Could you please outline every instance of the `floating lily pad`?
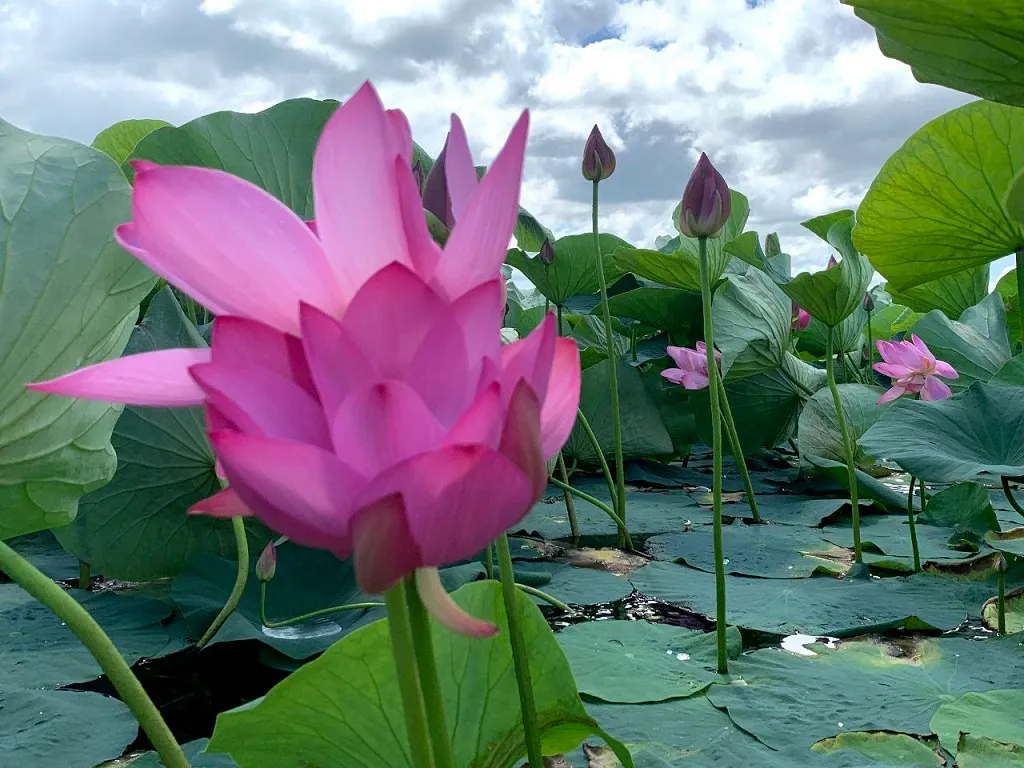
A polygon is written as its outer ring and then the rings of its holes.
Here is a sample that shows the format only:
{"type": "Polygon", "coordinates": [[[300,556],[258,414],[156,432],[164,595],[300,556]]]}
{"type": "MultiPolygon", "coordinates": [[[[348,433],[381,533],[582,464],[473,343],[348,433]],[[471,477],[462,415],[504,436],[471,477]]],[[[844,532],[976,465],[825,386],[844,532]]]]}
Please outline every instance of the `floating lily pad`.
{"type": "Polygon", "coordinates": [[[1024,745],[1016,744],[1005,744],[986,738],[966,735],[961,737],[957,747],[957,768],[1021,768],[1024,764],[1024,745]]]}
{"type": "Polygon", "coordinates": [[[948,751],[955,753],[961,732],[971,736],[988,738],[998,742],[1024,745],[1024,725],[1019,714],[1024,708],[1024,691],[1018,690],[990,690],[979,693],[968,693],[955,700],[943,704],[936,712],[929,724],[930,729],[939,736],[940,743],[948,751]]]}
{"type": "Polygon", "coordinates": [[[944,764],[933,748],[908,735],[879,732],[846,732],[823,740],[812,746],[815,752],[828,755],[849,754],[871,761],[871,766],[903,766],[907,768],[939,768],[944,764]]]}

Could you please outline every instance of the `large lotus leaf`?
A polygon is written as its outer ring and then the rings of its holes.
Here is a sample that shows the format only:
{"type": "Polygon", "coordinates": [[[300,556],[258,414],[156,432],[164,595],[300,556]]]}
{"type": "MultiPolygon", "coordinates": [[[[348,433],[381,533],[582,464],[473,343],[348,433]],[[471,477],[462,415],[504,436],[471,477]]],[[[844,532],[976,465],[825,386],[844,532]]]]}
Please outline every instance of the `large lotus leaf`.
{"type": "Polygon", "coordinates": [[[891,459],[911,474],[928,482],[953,482],[973,479],[979,473],[1014,476],[1024,475],[1024,399],[1019,388],[998,386],[977,383],[965,392],[945,400],[930,402],[900,399],[860,438],[861,447],[872,455],[891,459]]]}
{"type": "Polygon", "coordinates": [[[1008,744],[983,737],[978,737],[963,734],[957,743],[956,768],[1022,768],[1024,764],[1024,745],[1018,744],[1008,744]]]}
{"type": "Polygon", "coordinates": [[[828,235],[830,230],[833,225],[841,221],[847,220],[853,217],[855,212],[851,209],[842,209],[830,213],[821,215],[805,221],[800,224],[823,240],[829,241],[828,235]]]}
{"type": "MultiPolygon", "coordinates": [[[[1011,345],[1015,347],[1022,339],[1020,304],[1016,268],[1010,270],[999,279],[995,287],[995,292],[1003,299],[1011,345]]],[[[1022,226],[1024,226],[1024,214],[1022,214],[1022,226]]],[[[1024,189],[1024,185],[1020,186],[1024,189]]]]}
{"type": "Polygon", "coordinates": [[[118,122],[101,131],[93,140],[92,146],[110,156],[120,167],[132,153],[139,142],[148,135],[159,128],[171,126],[167,121],[156,119],[131,119],[118,122]]]}
{"type": "Polygon", "coordinates": [[[1024,110],[980,100],[949,112],[922,127],[888,160],[874,180],[858,211],[853,241],[895,289],[904,290],[965,269],[985,264],[1024,246],[1024,236],[1019,225],[1008,218],[1001,199],[1015,173],[1024,168],[1024,110]]]}
{"type": "Polygon", "coordinates": [[[942,748],[955,753],[961,732],[972,736],[990,738],[998,742],[1024,745],[1024,726],[1020,714],[1024,706],[1024,690],[992,690],[983,692],[968,693],[939,707],[929,724],[930,729],[938,735],[942,748]]]}
{"type": "Polygon", "coordinates": [[[0,120],[0,263],[4,269],[0,289],[0,457],[0,539],[62,525],[75,518],[79,496],[109,481],[117,465],[109,440],[121,406],[40,394],[26,390],[25,383],[56,377],[82,366],[117,357],[127,343],[140,303],[155,282],[155,276],[113,242],[113,229],[130,216],[130,187],[115,163],[104,153],[69,140],[37,136],[0,120]]]}
{"type": "Polygon", "coordinates": [[[964,390],[977,381],[988,382],[1011,357],[1007,328],[1006,315],[1002,300],[999,295],[994,293],[975,306],[966,310],[958,321],[950,319],[939,310],[933,310],[912,327],[912,332],[920,337],[937,358],[951,364],[960,375],[958,379],[945,380],[954,391],[964,390]]]}
{"type": "Polygon", "coordinates": [[[857,15],[876,29],[879,47],[885,55],[910,65],[916,80],[927,83],[934,83],[995,101],[1024,107],[1024,10],[1016,0],[988,0],[980,3],[973,0],[841,0],[854,7],[857,15]]]}
{"type": "Polygon", "coordinates": [[[1024,168],[1012,180],[1004,198],[1004,206],[1010,218],[1020,224],[1024,225],[1024,168]]]}
{"type": "Polygon", "coordinates": [[[757,232],[749,231],[741,234],[733,240],[724,244],[724,250],[738,259],[757,268],[766,274],[776,283],[788,282],[791,278],[791,257],[785,253],[779,253],[773,256],[766,255],[761,246],[759,237],[757,232]]]}
{"type": "MultiPolygon", "coordinates": [[[[809,454],[845,463],[845,453],[833,398],[829,388],[823,388],[815,393],[807,403],[799,418],[798,439],[801,455],[809,454]]],[[[877,403],[883,392],[881,388],[857,384],[841,384],[838,389],[847,425],[853,440],[857,441],[879,418],[890,405],[877,403]]],[[[858,446],[855,462],[860,466],[869,466],[875,462],[873,457],[867,454],[858,446]]]]}
{"type": "MultiPolygon", "coordinates": [[[[53,531],[64,547],[108,578],[142,581],[178,575],[190,557],[200,554],[235,556],[235,542],[229,521],[186,513],[192,504],[217,492],[221,487],[215,472],[213,451],[207,438],[201,408],[146,408],[129,406],[123,411],[111,437],[118,456],[118,470],[109,484],[82,497],[78,517],[70,524],[53,531]]],[[[162,289],[153,300],[144,320],[135,328],[125,354],[141,353],[158,349],[207,346],[179,308],[169,288],[162,289]]],[[[267,539],[258,535],[252,546],[261,548],[267,539]]]]}
{"type": "MultiPolygon", "coordinates": [[[[594,249],[594,242],[592,234],[579,234],[562,237],[551,242],[555,252],[555,261],[549,265],[544,264],[539,257],[530,257],[521,249],[509,249],[505,262],[521,271],[546,298],[556,305],[561,305],[570,297],[582,294],[590,294],[599,290],[600,284],[597,256],[594,249]]],[[[601,233],[600,239],[606,278],[609,285],[623,275],[622,270],[617,268],[611,253],[620,248],[631,248],[630,244],[614,235],[601,233]]]]}
{"type": "MultiPolygon", "coordinates": [[[[570,336],[575,339],[581,353],[581,368],[587,369],[609,357],[609,352],[606,329],[602,316],[592,315],[572,315],[563,318],[563,335],[570,336]]],[[[612,319],[612,343],[611,354],[617,358],[621,358],[629,352],[631,344],[628,328],[617,318],[612,319]]]]}
{"type": "MultiPolygon", "coordinates": [[[[693,408],[694,403],[687,390],[680,386],[671,384],[661,376],[658,364],[647,365],[641,372],[641,377],[648,394],[659,413],[663,425],[671,439],[674,453],[678,455],[687,455],[691,446],[698,441],[693,408]]],[[[674,363],[669,362],[664,367],[671,367],[674,363]]]]}
{"type": "Polygon", "coordinates": [[[1014,387],[1024,387],[1024,355],[1017,355],[1006,362],[999,370],[989,383],[994,385],[1014,387]]]}
{"type": "Polygon", "coordinates": [[[790,342],[792,315],[790,300],[765,272],[754,269],[743,275],[730,276],[716,291],[713,301],[713,315],[716,347],[722,354],[722,374],[736,380],[781,367],[790,342]]]}
{"type": "MultiPolygon", "coordinates": [[[[865,344],[864,329],[867,323],[867,312],[860,306],[833,328],[833,352],[856,353],[848,355],[847,360],[858,361],[865,344]]],[[[827,350],[828,325],[813,317],[807,328],[794,334],[799,342],[799,350],[808,352],[817,357],[824,358],[827,350]]],[[[844,372],[840,367],[837,371],[837,376],[844,372]]]]}
{"type": "Polygon", "coordinates": [[[796,304],[827,325],[835,327],[861,306],[873,272],[867,260],[856,251],[851,240],[852,219],[846,218],[834,223],[828,233],[828,241],[844,256],[837,266],[813,273],[803,272],[781,287],[796,304]]]}
{"type": "Polygon", "coordinates": [[[950,318],[959,318],[966,310],[982,301],[988,294],[990,269],[988,263],[980,266],[959,271],[901,291],[891,286],[886,287],[894,303],[906,306],[916,312],[925,313],[937,309],[950,318]]]}
{"type": "MultiPolygon", "coordinates": [[[[257,704],[219,715],[208,752],[228,752],[246,768],[300,768],[314,765],[324,768],[403,768],[411,764],[387,620],[358,629],[276,686],[257,704]]],[[[494,580],[468,585],[453,594],[454,599],[474,616],[497,623],[502,629],[493,639],[469,638],[432,623],[433,641],[456,765],[495,768],[517,765],[525,750],[518,691],[500,586],[494,580]]],[[[518,608],[527,648],[543,751],[546,755],[571,751],[600,729],[583,707],[568,662],[539,609],[521,593],[518,608]]],[[[614,741],[618,757],[630,768],[633,764],[627,751],[614,741]]]]}
{"type": "MultiPolygon", "coordinates": [[[[673,238],[659,250],[636,249],[630,248],[616,250],[614,257],[615,261],[620,269],[667,286],[692,291],[700,291],[699,245],[696,239],[681,235],[673,238]]],[[[729,219],[717,237],[707,239],[707,250],[710,282],[714,285],[722,276],[731,257],[723,247],[742,233],[749,214],[749,205],[746,196],[732,190],[732,211],[729,219]]],[[[678,205],[673,217],[678,229],[678,205]]]]}
{"type": "MultiPolygon", "coordinates": [[[[675,343],[681,346],[690,346],[703,335],[702,302],[698,292],[652,284],[648,281],[640,281],[640,287],[610,297],[608,302],[611,314],[615,317],[633,319],[653,328],[663,330],[671,334],[675,343]]],[[[593,309],[592,313],[602,317],[602,306],[593,309]]]]}

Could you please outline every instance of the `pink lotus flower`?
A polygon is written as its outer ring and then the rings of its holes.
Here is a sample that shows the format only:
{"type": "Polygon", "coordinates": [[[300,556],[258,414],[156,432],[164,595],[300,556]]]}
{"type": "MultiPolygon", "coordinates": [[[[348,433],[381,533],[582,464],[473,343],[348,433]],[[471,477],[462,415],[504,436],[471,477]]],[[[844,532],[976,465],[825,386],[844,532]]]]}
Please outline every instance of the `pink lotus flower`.
{"type": "Polygon", "coordinates": [[[810,323],[811,319],[811,315],[805,310],[797,305],[793,301],[792,308],[792,329],[794,330],[801,331],[806,329],[810,323]]]}
{"type": "MultiPolygon", "coordinates": [[[[678,367],[662,370],[661,375],[672,383],[679,384],[689,390],[697,390],[705,388],[709,385],[709,379],[707,361],[707,349],[704,341],[698,341],[693,349],[670,346],[666,346],[666,351],[678,367]]],[[[720,367],[721,361],[721,353],[716,350],[714,355],[720,367]]]]}
{"type": "Polygon", "coordinates": [[[731,195],[727,183],[703,152],[685,188],[680,209],[679,226],[681,233],[691,238],[710,237],[717,236],[731,216],[731,195]]]}
{"type": "Polygon", "coordinates": [[[169,349],[125,357],[29,386],[41,392],[148,406],[205,406],[212,445],[231,487],[196,505],[194,512],[222,516],[248,512],[298,544],[330,550],[342,559],[354,555],[357,583],[369,593],[383,592],[413,571],[429,611],[456,631],[483,636],[497,629],[462,612],[443,590],[436,567],[472,556],[525,516],[546,488],[546,459],[556,454],[573,427],[580,388],[579,352],[573,340],[557,338],[552,314],[527,339],[501,346],[501,267],[516,221],[529,114],[524,112],[485,177],[478,184],[461,127],[455,117],[445,160],[452,210],[457,222],[443,250],[430,238],[411,166],[412,142],[408,122],[399,110],[386,111],[368,82],[328,120],[317,148],[312,171],[316,224],[309,227],[285,205],[252,184],[218,170],[135,162],[132,220],[116,229],[117,241],[149,267],[216,313],[211,349],[169,349]]]}
{"type": "Polygon", "coordinates": [[[876,342],[876,346],[884,362],[875,364],[873,368],[880,373],[894,379],[892,386],[878,401],[879,404],[890,402],[904,395],[919,393],[922,400],[941,400],[951,396],[951,389],[938,376],[953,379],[959,378],[958,372],[949,364],[936,358],[922,340],[913,334],[912,341],[893,342],[881,340],[876,342]]]}

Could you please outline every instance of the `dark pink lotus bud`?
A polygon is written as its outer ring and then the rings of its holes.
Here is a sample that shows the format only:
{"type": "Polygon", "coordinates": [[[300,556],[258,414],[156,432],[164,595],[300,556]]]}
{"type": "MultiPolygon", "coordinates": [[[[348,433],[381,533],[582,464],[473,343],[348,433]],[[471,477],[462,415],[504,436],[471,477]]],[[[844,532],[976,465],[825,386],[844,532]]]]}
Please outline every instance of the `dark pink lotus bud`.
{"type": "Polygon", "coordinates": [[[863,307],[865,311],[870,312],[874,311],[875,305],[873,299],[869,293],[866,293],[863,302],[863,307]]]}
{"type": "Polygon", "coordinates": [[[808,326],[812,318],[808,312],[800,307],[794,302],[792,302],[792,329],[799,331],[805,330],[808,326]]]}
{"type": "Polygon", "coordinates": [[[450,230],[454,225],[454,218],[445,169],[445,161],[448,143],[446,138],[445,144],[435,161],[422,186],[422,197],[423,207],[430,212],[450,230]]]}
{"type": "Polygon", "coordinates": [[[702,153],[684,191],[680,213],[679,229],[684,235],[694,238],[716,237],[731,215],[731,197],[729,189],[724,179],[711,163],[706,154],[702,153]]]}
{"type": "Polygon", "coordinates": [[[538,257],[544,264],[549,266],[555,262],[556,255],[555,251],[548,238],[545,238],[539,252],[538,257]]]}
{"type": "Polygon", "coordinates": [[[413,165],[412,172],[417,185],[417,188],[422,198],[425,182],[425,174],[421,163],[417,160],[413,165]]]}
{"type": "Polygon", "coordinates": [[[263,582],[267,582],[274,578],[276,571],[276,549],[273,541],[270,541],[258,558],[255,567],[255,573],[258,579],[263,582]]]}
{"type": "Polygon", "coordinates": [[[588,181],[598,181],[606,179],[611,176],[615,169],[616,163],[615,157],[611,149],[605,141],[597,125],[594,125],[585,145],[582,163],[582,174],[588,181]]]}
{"type": "Polygon", "coordinates": [[[831,255],[827,265],[827,269],[831,269],[837,266],[838,262],[835,255],[831,255]]]}

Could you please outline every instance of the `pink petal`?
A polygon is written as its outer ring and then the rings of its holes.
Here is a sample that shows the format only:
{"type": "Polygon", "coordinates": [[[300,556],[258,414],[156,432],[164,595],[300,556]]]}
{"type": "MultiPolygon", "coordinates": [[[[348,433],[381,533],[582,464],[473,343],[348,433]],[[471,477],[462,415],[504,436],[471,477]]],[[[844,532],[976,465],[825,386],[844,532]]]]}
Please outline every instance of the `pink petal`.
{"type": "Polygon", "coordinates": [[[661,371],[660,375],[676,385],[681,385],[685,376],[689,373],[679,368],[670,368],[661,371]]]}
{"type": "Polygon", "coordinates": [[[676,346],[666,346],[666,352],[679,368],[683,368],[684,364],[684,361],[689,359],[689,354],[692,350],[676,346]]]}
{"type": "Polygon", "coordinates": [[[218,432],[209,435],[215,450],[224,466],[232,487],[248,508],[266,525],[301,545],[332,550],[338,554],[350,551],[349,530],[352,498],[365,481],[329,452],[308,444],[229,432],[218,432]]]}
{"type": "Polygon", "coordinates": [[[116,238],[123,247],[157,273],[218,315],[234,315],[256,319],[284,332],[298,331],[298,303],[304,301],[330,313],[339,311],[341,304],[325,256],[315,235],[297,215],[270,194],[248,182],[218,170],[146,163],[137,166],[132,198],[133,220],[116,228],[116,238]]]}
{"type": "Polygon", "coordinates": [[[901,396],[907,393],[906,388],[898,385],[894,385],[881,396],[877,402],[877,404],[883,404],[891,402],[897,399],[901,396]]]}
{"type": "Polygon", "coordinates": [[[934,360],[936,359],[927,346],[916,334],[912,334],[911,341],[914,348],[924,357],[934,360]]]}
{"type": "Polygon", "coordinates": [[[444,442],[448,445],[477,443],[497,449],[504,426],[505,416],[502,400],[500,382],[494,381],[477,395],[474,401],[463,413],[444,437],[444,442]]]}
{"type": "Polygon", "coordinates": [[[499,629],[496,625],[473,617],[456,604],[442,584],[438,570],[434,568],[422,568],[416,570],[416,586],[420,597],[428,613],[442,625],[455,632],[469,637],[480,638],[492,637],[498,633],[499,629]]]}
{"type": "Polygon", "coordinates": [[[31,390],[89,400],[97,400],[143,406],[168,407],[200,405],[206,397],[189,372],[191,365],[208,362],[212,356],[209,348],[160,350],[132,355],[85,367],[51,380],[25,385],[31,390]]]}
{"type": "Polygon", "coordinates": [[[502,380],[506,393],[510,395],[519,380],[526,380],[543,402],[546,396],[557,336],[555,316],[549,312],[540,325],[531,332],[526,338],[501,347],[502,380]]]}
{"type": "Polygon", "coordinates": [[[936,359],[935,364],[937,374],[946,378],[953,379],[959,379],[959,373],[949,363],[936,359]]]}
{"type": "Polygon", "coordinates": [[[579,406],[581,387],[581,372],[578,347],[573,339],[557,338],[555,344],[555,350],[547,390],[543,401],[541,413],[541,432],[543,444],[542,448],[545,459],[552,457],[562,448],[569,437],[575,424],[579,406]]]}
{"type": "Polygon", "coordinates": [[[698,390],[708,387],[709,383],[709,378],[706,373],[694,372],[684,372],[681,378],[681,382],[685,389],[690,390],[698,390]]]}
{"type": "Polygon", "coordinates": [[[303,442],[326,448],[331,446],[329,434],[319,402],[293,381],[270,370],[253,366],[229,366],[216,363],[207,363],[191,367],[192,375],[203,389],[212,405],[243,432],[273,438],[303,442]]]}
{"type": "Polygon", "coordinates": [[[310,220],[306,220],[305,223],[312,233],[315,235],[317,234],[317,230],[315,218],[310,220]]]}
{"type": "Polygon", "coordinates": [[[219,365],[238,366],[255,366],[267,369],[293,381],[312,395],[316,396],[316,389],[309,371],[302,340],[293,335],[282,333],[260,322],[228,315],[214,318],[212,337],[212,361],[219,365]]]}
{"type": "Polygon", "coordinates": [[[952,393],[948,385],[940,379],[935,376],[928,376],[920,391],[920,396],[922,400],[931,401],[936,401],[945,399],[951,397],[952,393]]]}
{"type": "Polygon", "coordinates": [[[912,374],[914,370],[902,365],[887,363],[876,363],[873,367],[874,370],[884,375],[894,379],[898,379],[912,374]]]}
{"type": "Polygon", "coordinates": [[[403,577],[419,568],[423,558],[412,535],[403,496],[397,492],[358,510],[352,521],[352,542],[355,555],[355,573],[357,584],[366,592],[373,594],[383,593],[393,586],[403,577]]]}
{"type": "Polygon", "coordinates": [[[301,307],[302,340],[308,364],[325,413],[329,421],[351,392],[383,378],[372,359],[361,349],[337,320],[307,305],[301,307]]]}
{"type": "Polygon", "coordinates": [[[442,252],[440,246],[435,242],[428,229],[426,222],[423,203],[416,181],[407,164],[402,158],[395,158],[393,169],[404,230],[409,249],[410,261],[414,269],[425,281],[432,277],[442,252]]]}
{"type": "Polygon", "coordinates": [[[396,145],[393,125],[372,85],[368,81],[346,102],[337,109],[324,128],[314,156],[313,177],[314,203],[319,238],[336,278],[343,300],[348,301],[372,275],[393,261],[411,265],[394,170],[395,157],[401,157],[403,148],[396,145]]]}
{"type": "Polygon", "coordinates": [[[534,496],[530,503],[531,506],[542,498],[547,485],[548,475],[545,458],[542,453],[541,426],[541,403],[528,383],[520,381],[516,386],[511,397],[504,429],[499,447],[499,451],[514,463],[532,483],[534,496]]]}
{"type": "Polygon", "coordinates": [[[451,233],[434,277],[449,298],[455,298],[483,282],[493,278],[504,261],[518,215],[518,205],[524,154],[529,122],[529,113],[524,111],[504,146],[477,187],[464,213],[451,233]]]}
{"type": "MultiPolygon", "coordinates": [[[[502,346],[499,333],[494,330],[501,327],[504,307],[500,297],[504,282],[501,277],[485,282],[458,298],[451,306],[463,335],[469,360],[476,361],[485,358],[500,360],[502,346]]],[[[469,374],[475,379],[477,374],[474,368],[469,374]]]]}
{"type": "Polygon", "coordinates": [[[884,353],[882,358],[889,362],[905,366],[913,370],[921,370],[925,367],[923,357],[918,349],[909,341],[904,340],[898,343],[891,343],[888,352],[888,357],[884,353]]]}
{"type": "Polygon", "coordinates": [[[457,115],[452,114],[447,144],[448,148],[445,159],[445,171],[453,218],[457,224],[466,212],[473,193],[476,189],[478,181],[464,127],[457,115]]]}
{"type": "Polygon", "coordinates": [[[331,433],[337,458],[362,475],[371,478],[405,459],[438,447],[443,440],[443,430],[437,419],[412,387],[404,382],[392,380],[374,384],[350,395],[340,407],[331,425],[331,433]]]}
{"type": "Polygon", "coordinates": [[[392,144],[399,157],[411,172],[411,167],[413,152],[413,141],[411,129],[408,119],[401,109],[388,109],[386,114],[391,130],[392,144]]]}
{"type": "Polygon", "coordinates": [[[239,516],[252,516],[253,512],[244,503],[238,495],[232,488],[228,487],[196,503],[188,510],[188,514],[200,514],[220,518],[227,518],[239,516]]]}

